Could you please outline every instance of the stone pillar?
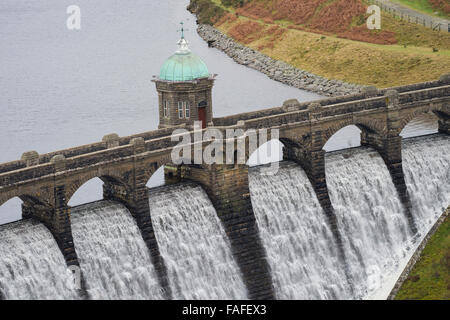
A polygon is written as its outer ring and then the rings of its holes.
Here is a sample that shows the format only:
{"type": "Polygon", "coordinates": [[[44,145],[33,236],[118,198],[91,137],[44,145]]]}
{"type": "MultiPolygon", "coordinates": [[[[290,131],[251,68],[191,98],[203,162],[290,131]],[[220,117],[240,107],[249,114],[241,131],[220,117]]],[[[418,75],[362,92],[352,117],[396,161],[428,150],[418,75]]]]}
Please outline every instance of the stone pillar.
{"type": "Polygon", "coordinates": [[[21,160],[25,161],[27,167],[37,165],[39,164],[39,154],[35,151],[30,151],[23,153],[21,157],[21,160]]]}
{"type": "MultiPolygon", "coordinates": [[[[67,204],[66,197],[65,182],[63,178],[55,177],[54,192],[54,196],[55,204],[51,224],[47,224],[47,226],[53,235],[66,261],[67,266],[75,266],[80,267],[80,266],[75,248],[71,227],[70,214],[70,208],[67,204]]],[[[66,158],[62,155],[55,155],[50,161],[55,166],[55,173],[66,170],[66,158]]],[[[82,298],[87,299],[88,297],[85,280],[80,268],[81,284],[80,294],[82,298]]]]}
{"type": "MultiPolygon", "coordinates": [[[[134,168],[134,184],[131,190],[127,190],[126,186],[114,181],[108,181],[104,183],[103,192],[105,200],[111,200],[119,202],[125,205],[132,215],[136,222],[139,228],[144,241],[149,249],[151,259],[158,277],[159,283],[163,292],[164,299],[172,299],[172,295],[167,276],[167,269],[160,253],[158,244],[153,229],[150,213],[147,183],[147,177],[144,168],[135,163],[134,168]]],[[[145,147],[144,138],[135,138],[130,142],[134,147],[136,155],[145,151],[145,147]]]]}
{"type": "Polygon", "coordinates": [[[244,165],[231,166],[227,165],[205,165],[205,167],[189,166],[184,172],[184,178],[199,183],[206,191],[224,227],[231,244],[232,252],[240,268],[249,294],[249,298],[253,300],[266,299],[274,299],[275,297],[270,269],[267,260],[265,250],[261,242],[257,225],[251,202],[248,181],[248,167],[244,165]]]}
{"type": "Polygon", "coordinates": [[[394,90],[388,90],[386,93],[387,115],[387,132],[386,136],[374,138],[372,134],[365,134],[370,137],[362,139],[362,144],[370,146],[376,149],[382,157],[390,173],[400,199],[404,207],[410,226],[411,232],[416,233],[417,229],[412,215],[411,208],[412,207],[404,176],[402,165],[402,137],[399,135],[401,130],[401,123],[398,110],[399,96],[398,92],[394,90]]]}
{"type": "MultiPolygon", "coordinates": [[[[25,200],[22,205],[22,216],[24,219],[29,218],[33,218],[44,224],[52,234],[65,260],[68,267],[75,266],[80,267],[75,248],[72,234],[70,216],[70,208],[67,204],[64,178],[55,175],[53,190],[53,195],[54,203],[48,204],[30,202],[25,200]]],[[[62,155],[55,155],[50,161],[54,166],[55,174],[66,169],[66,158],[62,155]]],[[[85,299],[89,297],[86,288],[85,280],[80,269],[81,281],[81,288],[79,291],[80,296],[85,299]]],[[[36,157],[31,157],[35,159],[36,157]]]]}
{"type": "Polygon", "coordinates": [[[438,129],[440,133],[450,134],[450,117],[446,117],[444,118],[440,118],[438,124],[439,122],[439,129],[438,129]]]}
{"type": "MultiPolygon", "coordinates": [[[[48,225],[54,236],[64,256],[68,266],[74,265],[79,266],[79,264],[75,250],[71,229],[70,214],[70,207],[67,205],[65,189],[65,181],[57,176],[55,176],[54,191],[54,210],[51,223],[48,225]]],[[[56,155],[49,161],[54,165],[55,173],[66,170],[66,158],[62,155],[56,155]]]]}
{"type": "MultiPolygon", "coordinates": [[[[319,202],[327,218],[330,227],[333,233],[336,242],[340,251],[340,259],[345,263],[345,254],[344,254],[342,238],[337,225],[337,219],[330,199],[326,180],[325,167],[325,151],[323,150],[312,151],[303,149],[298,146],[285,144],[283,159],[295,162],[303,168],[315,192],[319,202]]],[[[315,135],[320,135],[320,132],[316,131],[315,135]]]]}
{"type": "Polygon", "coordinates": [[[110,148],[118,147],[120,142],[119,139],[120,139],[118,135],[116,133],[112,133],[112,134],[105,135],[102,139],[103,144],[104,142],[105,147],[109,149],[110,148]]]}
{"type": "Polygon", "coordinates": [[[309,147],[305,148],[299,143],[292,142],[288,143],[284,143],[285,147],[283,153],[283,159],[295,162],[301,166],[307,175],[310,182],[315,192],[319,202],[326,216],[328,224],[330,227],[335,241],[339,251],[339,259],[346,267],[345,273],[348,281],[351,279],[348,268],[341,234],[337,224],[337,219],[329,194],[326,180],[325,163],[325,151],[321,148],[324,144],[323,137],[323,133],[319,123],[321,108],[320,104],[316,103],[312,103],[308,109],[310,114],[311,128],[311,143],[309,147]]]}
{"type": "Polygon", "coordinates": [[[320,119],[321,107],[319,103],[311,103],[308,108],[310,116],[311,128],[311,146],[307,149],[294,142],[289,144],[285,143],[284,153],[283,158],[297,163],[304,169],[314,189],[320,204],[326,215],[337,244],[341,251],[341,255],[342,261],[345,261],[342,239],[337,226],[337,219],[330,199],[326,180],[325,165],[325,151],[321,148],[324,145],[322,129],[317,119],[320,119]]]}

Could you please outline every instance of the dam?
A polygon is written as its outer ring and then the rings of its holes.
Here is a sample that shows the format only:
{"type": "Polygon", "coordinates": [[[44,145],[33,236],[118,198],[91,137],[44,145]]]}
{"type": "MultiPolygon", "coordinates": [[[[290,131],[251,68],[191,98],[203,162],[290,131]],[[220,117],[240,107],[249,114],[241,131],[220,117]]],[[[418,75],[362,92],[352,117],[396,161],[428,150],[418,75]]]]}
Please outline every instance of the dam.
{"type": "MultiPolygon", "coordinates": [[[[449,175],[450,141],[446,135],[435,134],[405,139],[403,145],[405,178],[411,197],[414,218],[417,224],[417,234],[412,234],[401,204],[383,161],[375,150],[365,147],[355,148],[332,152],[326,155],[327,173],[331,200],[336,211],[339,229],[342,233],[347,263],[342,262],[331,229],[306,174],[300,166],[285,160],[276,176],[263,176],[259,174],[260,167],[252,167],[249,172],[250,193],[262,242],[266,251],[277,299],[365,299],[384,295],[412,253],[415,247],[450,201],[449,175]]],[[[232,253],[229,241],[213,206],[204,190],[193,182],[189,182],[149,190],[149,201],[156,238],[167,267],[168,282],[174,299],[247,299],[248,294],[242,275],[232,253]]],[[[85,278],[88,297],[92,299],[161,299],[163,295],[152,263],[137,226],[126,207],[108,200],[72,208],[72,230],[80,264],[85,278]]],[[[64,258],[51,234],[44,225],[32,219],[0,226],[0,290],[4,299],[80,299],[79,293],[67,286],[69,276],[65,267],[64,258]]]]}
{"type": "MultiPolygon", "coordinates": [[[[19,214],[20,221],[0,226],[0,299],[153,299],[385,299],[417,245],[449,203],[449,186],[450,74],[442,75],[438,80],[385,89],[368,87],[349,95],[323,98],[259,79],[256,85],[250,81],[241,87],[233,80],[244,73],[233,73],[228,62],[224,60],[223,69],[229,76],[225,86],[217,74],[210,73],[205,63],[192,53],[182,31],[177,51],[162,64],[159,75],[153,77],[155,104],[146,118],[147,101],[133,91],[133,100],[114,99],[112,93],[97,110],[91,101],[76,100],[80,106],[74,126],[57,140],[61,127],[51,127],[44,135],[39,129],[51,120],[51,116],[21,132],[17,145],[28,149],[19,159],[0,164],[0,207],[13,200],[21,203],[20,212],[5,212],[10,217],[19,214]],[[171,156],[177,145],[173,138],[174,129],[183,129],[186,136],[207,135],[210,128],[225,136],[227,130],[243,131],[242,135],[229,138],[233,145],[244,137],[245,163],[175,164],[171,156]],[[278,173],[265,175],[267,166],[249,166],[251,155],[247,132],[270,131],[269,139],[282,147],[278,173]],[[93,180],[100,182],[100,201],[71,205],[75,195],[93,180]],[[413,130],[423,137],[408,137],[407,128],[423,115],[433,118],[432,130],[413,130]],[[104,128],[102,140],[87,145],[82,133],[97,132],[104,128]],[[159,174],[164,173],[165,185],[148,189],[147,184],[159,174]],[[286,100],[281,106],[265,109],[266,102],[275,105],[287,96],[299,98],[286,100]],[[156,130],[135,134],[134,130],[158,126],[156,130]],[[213,86],[220,88],[218,100],[212,98],[213,86]],[[186,58],[193,62],[188,71],[183,64],[186,58]],[[344,131],[343,143],[332,142],[344,131]],[[54,141],[59,151],[47,152],[54,141]],[[115,119],[121,125],[111,126],[111,121],[97,119],[115,119]],[[244,105],[249,112],[237,113],[244,105]],[[113,126],[118,133],[107,133],[113,126]]],[[[137,66],[122,66],[115,84],[132,79],[137,66]]],[[[112,56],[112,60],[99,61],[103,75],[111,76],[110,61],[120,62],[120,56],[112,56]]],[[[91,84],[81,76],[80,97],[90,97],[91,84]]],[[[71,113],[60,112],[54,115],[62,125],[71,118],[71,113]]],[[[146,15],[139,13],[141,26],[148,28],[146,15]]],[[[49,106],[60,105],[62,100],[51,96],[49,106]]],[[[131,48],[143,39],[128,37],[133,40],[125,44],[131,48]]],[[[17,156],[8,147],[4,150],[9,160],[17,156]]],[[[34,95],[30,94],[23,103],[33,105],[34,95]]],[[[141,81],[133,90],[146,93],[141,81]]],[[[209,147],[205,141],[198,146],[203,153],[209,147]]],[[[115,86],[103,85],[95,90],[110,90],[115,86]]],[[[168,10],[168,4],[160,3],[160,10],[168,10]]],[[[68,85],[65,78],[53,82],[68,85]]],[[[32,111],[18,116],[25,119],[32,111]]]]}

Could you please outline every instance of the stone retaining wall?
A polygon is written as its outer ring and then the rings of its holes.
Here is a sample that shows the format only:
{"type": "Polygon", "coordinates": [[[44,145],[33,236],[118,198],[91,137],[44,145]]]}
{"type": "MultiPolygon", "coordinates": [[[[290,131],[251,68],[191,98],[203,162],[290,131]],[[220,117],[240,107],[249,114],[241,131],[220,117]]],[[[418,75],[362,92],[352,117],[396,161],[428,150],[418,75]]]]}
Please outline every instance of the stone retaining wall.
{"type": "Polygon", "coordinates": [[[362,86],[351,84],[338,80],[330,80],[296,68],[282,61],[275,60],[253,49],[247,47],[238,43],[212,26],[202,24],[198,26],[197,32],[209,45],[222,51],[232,58],[235,62],[252,68],[265,74],[272,79],[297,88],[306,90],[326,96],[335,96],[351,94],[360,92],[362,86]]]}

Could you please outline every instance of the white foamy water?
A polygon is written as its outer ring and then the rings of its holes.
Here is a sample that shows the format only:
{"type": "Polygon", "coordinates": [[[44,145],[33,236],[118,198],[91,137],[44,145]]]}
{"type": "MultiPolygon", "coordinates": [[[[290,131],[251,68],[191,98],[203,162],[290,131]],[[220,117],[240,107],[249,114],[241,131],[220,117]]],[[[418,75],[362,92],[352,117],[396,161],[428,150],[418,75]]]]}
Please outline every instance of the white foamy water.
{"type": "Polygon", "coordinates": [[[405,257],[399,261],[398,267],[388,274],[385,282],[381,288],[373,293],[369,298],[380,299],[385,299],[389,294],[415,250],[425,236],[450,203],[450,172],[449,168],[450,158],[450,140],[448,136],[439,134],[403,140],[402,153],[405,178],[412,205],[412,213],[418,230],[415,236],[414,241],[410,240],[406,247],[411,248],[406,253],[405,257]]]}
{"type": "Polygon", "coordinates": [[[404,141],[402,150],[405,179],[411,199],[412,205],[412,211],[419,229],[423,233],[431,227],[450,203],[450,140],[448,136],[444,135],[434,135],[432,136],[409,139],[404,141]]]}
{"type": "Polygon", "coordinates": [[[48,229],[40,223],[29,220],[25,220],[16,223],[7,225],[0,227],[0,296],[6,299],[22,300],[27,299],[79,299],[77,292],[73,288],[73,278],[68,270],[63,256],[56,242],[48,229]]]}
{"type": "Polygon", "coordinates": [[[252,203],[260,231],[260,235],[267,252],[269,264],[271,268],[277,299],[326,299],[349,298],[350,293],[343,267],[338,260],[338,250],[333,240],[333,236],[313,189],[305,173],[300,167],[292,163],[282,163],[277,176],[260,175],[260,168],[251,170],[249,179],[252,203]]]}
{"type": "Polygon", "coordinates": [[[355,298],[366,298],[382,288],[391,273],[397,269],[400,261],[406,257],[412,235],[409,230],[409,226],[407,218],[388,170],[379,153],[372,149],[365,147],[326,155],[326,173],[330,196],[338,221],[339,230],[343,240],[345,253],[350,270],[352,284],[355,298]]]}
{"type": "Polygon", "coordinates": [[[247,299],[247,291],[242,279],[240,271],[232,256],[230,246],[224,230],[212,204],[201,187],[189,184],[183,184],[150,191],[150,207],[154,229],[161,253],[168,270],[169,283],[171,287],[174,299],[247,299]]]}
{"type": "Polygon", "coordinates": [[[386,165],[378,153],[371,148],[359,148],[326,154],[326,170],[329,192],[338,220],[338,227],[344,243],[344,251],[348,265],[349,285],[343,271],[345,267],[337,258],[337,250],[329,228],[306,175],[298,165],[284,163],[276,176],[261,176],[257,168],[250,172],[250,188],[253,206],[271,267],[277,296],[283,299],[334,299],[386,299],[399,276],[420,242],[450,202],[449,168],[450,152],[448,136],[442,134],[405,140],[403,146],[403,162],[405,177],[413,208],[412,212],[419,232],[413,235],[386,165]]]}
{"type": "Polygon", "coordinates": [[[86,280],[87,291],[92,299],[161,299],[162,295],[152,263],[148,249],[135,222],[130,213],[123,205],[108,201],[95,202],[72,209],[72,229],[75,246],[83,274],[86,280]]]}

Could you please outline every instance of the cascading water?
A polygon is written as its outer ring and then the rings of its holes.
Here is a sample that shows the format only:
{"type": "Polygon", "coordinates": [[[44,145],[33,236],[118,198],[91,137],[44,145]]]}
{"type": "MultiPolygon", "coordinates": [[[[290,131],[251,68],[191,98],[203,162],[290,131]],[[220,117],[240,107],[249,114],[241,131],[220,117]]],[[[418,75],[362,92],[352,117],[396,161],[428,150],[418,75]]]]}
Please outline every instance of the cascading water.
{"type": "MultiPolygon", "coordinates": [[[[377,151],[364,147],[334,152],[326,155],[326,172],[329,191],[338,221],[338,229],[342,237],[347,266],[340,261],[334,238],[308,179],[302,169],[294,163],[282,162],[279,171],[275,176],[260,175],[261,168],[251,168],[249,176],[251,197],[261,236],[271,268],[277,299],[327,299],[380,298],[385,299],[420,241],[450,202],[450,139],[445,135],[432,135],[423,137],[404,139],[402,149],[404,174],[412,205],[412,211],[418,231],[417,235],[412,235],[405,214],[386,166],[377,151]]],[[[150,205],[154,227],[160,250],[168,269],[169,282],[176,299],[246,299],[247,294],[240,272],[232,256],[228,240],[211,202],[201,188],[192,184],[183,184],[150,190],[150,205]]],[[[133,219],[125,207],[114,202],[100,201],[72,209],[72,228],[75,245],[90,299],[154,299],[163,298],[147,248],[133,219]]],[[[51,233],[41,224],[32,220],[25,220],[0,227],[0,297],[7,299],[80,299],[73,287],[73,278],[67,268],[63,257],[51,233]]]]}
{"type": "Polygon", "coordinates": [[[261,175],[261,168],[252,168],[249,177],[252,204],[260,231],[260,235],[267,252],[269,263],[271,267],[277,299],[326,299],[349,298],[350,293],[343,267],[339,262],[338,249],[333,240],[333,236],[327,224],[325,215],[319,203],[312,187],[304,171],[298,166],[292,163],[282,162],[277,176],[261,175]]]}
{"type": "Polygon", "coordinates": [[[354,289],[354,298],[367,298],[377,292],[386,282],[390,274],[398,269],[400,261],[406,258],[412,236],[404,209],[400,201],[388,170],[379,153],[371,148],[362,147],[355,149],[342,151],[326,155],[326,173],[330,197],[337,217],[339,231],[343,240],[345,254],[350,271],[352,284],[354,289]]]}
{"type": "Polygon", "coordinates": [[[402,150],[405,179],[412,203],[412,212],[420,233],[424,235],[450,203],[450,139],[445,135],[431,135],[426,137],[412,138],[404,140],[402,150]]]}
{"type": "Polygon", "coordinates": [[[168,270],[169,282],[175,299],[247,299],[247,292],[238,267],[233,259],[229,242],[213,206],[201,187],[190,184],[184,184],[165,187],[150,191],[150,207],[155,234],[159,244],[160,251],[168,270]]]}
{"type": "Polygon", "coordinates": [[[291,163],[282,163],[279,172],[273,176],[261,176],[259,168],[252,168],[249,178],[252,201],[262,240],[266,249],[273,276],[277,297],[283,299],[347,298],[368,299],[385,299],[420,241],[450,202],[450,174],[449,170],[450,154],[450,140],[443,134],[404,140],[403,151],[403,163],[405,178],[413,207],[412,211],[418,230],[416,235],[411,234],[408,221],[385,163],[377,152],[372,149],[364,147],[334,152],[326,155],[326,170],[329,193],[338,221],[338,230],[342,236],[351,288],[346,284],[347,279],[343,270],[347,267],[337,258],[337,249],[329,227],[306,175],[300,167],[291,163]]]}
{"type": "Polygon", "coordinates": [[[16,300],[29,299],[78,299],[79,297],[73,286],[74,282],[71,272],[67,269],[65,260],[57,244],[52,235],[46,227],[39,223],[31,220],[24,220],[13,224],[4,225],[0,227],[0,294],[3,298],[16,300]]]}
{"type": "Polygon", "coordinates": [[[93,299],[159,299],[163,298],[151,260],[149,251],[131,214],[123,205],[108,201],[101,201],[73,208],[72,211],[72,229],[75,247],[86,284],[89,296],[93,299]]]}

